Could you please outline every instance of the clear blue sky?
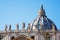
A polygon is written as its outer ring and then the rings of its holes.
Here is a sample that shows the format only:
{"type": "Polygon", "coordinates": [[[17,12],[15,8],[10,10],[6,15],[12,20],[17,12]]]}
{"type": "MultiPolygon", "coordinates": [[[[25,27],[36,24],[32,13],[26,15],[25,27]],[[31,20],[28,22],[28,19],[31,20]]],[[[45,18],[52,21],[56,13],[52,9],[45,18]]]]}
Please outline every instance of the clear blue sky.
{"type": "Polygon", "coordinates": [[[22,25],[22,22],[25,22],[26,24],[26,28],[29,22],[30,23],[35,17],[36,19],[37,13],[38,15],[38,10],[39,10],[42,3],[43,3],[44,8],[46,12],[47,17],[51,19],[56,25],[59,30],[60,28],[60,0],[0,0],[0,30],[4,30],[4,25],[7,24],[9,26],[10,23],[12,25],[12,29],[15,29],[17,27],[15,25],[18,23],[21,29],[22,25]]]}

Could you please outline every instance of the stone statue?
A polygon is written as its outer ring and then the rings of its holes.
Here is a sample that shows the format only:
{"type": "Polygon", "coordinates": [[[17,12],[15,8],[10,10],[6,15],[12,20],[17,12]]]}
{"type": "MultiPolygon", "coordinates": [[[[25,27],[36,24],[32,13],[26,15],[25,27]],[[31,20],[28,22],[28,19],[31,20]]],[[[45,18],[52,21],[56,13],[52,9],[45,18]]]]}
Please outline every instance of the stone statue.
{"type": "Polygon", "coordinates": [[[23,21],[22,26],[23,30],[25,27],[25,23],[23,21]]]}
{"type": "Polygon", "coordinates": [[[28,25],[28,29],[30,30],[30,22],[28,25]]]}
{"type": "Polygon", "coordinates": [[[7,31],[7,25],[5,25],[5,29],[3,30],[7,31]]]}
{"type": "Polygon", "coordinates": [[[19,26],[20,25],[16,24],[16,30],[19,30],[19,26]]]}
{"type": "Polygon", "coordinates": [[[11,30],[11,23],[9,26],[9,30],[11,30]]]}
{"type": "Polygon", "coordinates": [[[55,31],[55,27],[53,23],[52,26],[52,30],[55,31]]]}

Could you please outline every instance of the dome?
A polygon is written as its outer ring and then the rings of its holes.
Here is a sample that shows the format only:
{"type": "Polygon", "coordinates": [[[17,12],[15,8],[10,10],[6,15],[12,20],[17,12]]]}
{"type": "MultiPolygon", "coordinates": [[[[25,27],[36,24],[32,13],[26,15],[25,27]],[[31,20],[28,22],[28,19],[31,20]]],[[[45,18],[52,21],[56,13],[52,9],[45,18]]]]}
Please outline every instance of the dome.
{"type": "Polygon", "coordinates": [[[45,30],[52,30],[53,28],[52,24],[54,24],[54,27],[56,31],[57,29],[57,28],[53,21],[52,21],[48,18],[47,17],[45,13],[45,10],[43,9],[43,5],[41,5],[41,9],[39,10],[38,15],[33,21],[30,25],[30,28],[29,29],[34,30],[38,29],[36,30],[42,30],[40,29],[45,30]]]}

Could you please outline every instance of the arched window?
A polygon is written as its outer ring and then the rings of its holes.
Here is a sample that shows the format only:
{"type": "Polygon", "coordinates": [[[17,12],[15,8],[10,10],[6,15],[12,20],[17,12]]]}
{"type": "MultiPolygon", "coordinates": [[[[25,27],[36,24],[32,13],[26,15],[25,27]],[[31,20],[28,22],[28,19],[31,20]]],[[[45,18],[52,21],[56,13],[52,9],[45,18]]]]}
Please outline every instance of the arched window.
{"type": "Polygon", "coordinates": [[[32,36],[30,37],[34,40],[34,36],[32,36]]]}
{"type": "Polygon", "coordinates": [[[50,36],[49,33],[46,33],[45,36],[45,40],[50,40],[50,36]]]}
{"type": "Polygon", "coordinates": [[[14,38],[14,37],[15,36],[11,37],[11,40],[15,39],[14,38]]]}

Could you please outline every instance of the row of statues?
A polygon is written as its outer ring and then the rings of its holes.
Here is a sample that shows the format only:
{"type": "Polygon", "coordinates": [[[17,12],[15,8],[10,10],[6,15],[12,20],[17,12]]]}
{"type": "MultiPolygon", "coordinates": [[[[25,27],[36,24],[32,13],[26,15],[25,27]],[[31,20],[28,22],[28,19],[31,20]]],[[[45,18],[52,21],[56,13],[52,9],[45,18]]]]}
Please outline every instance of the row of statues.
{"type": "MultiPolygon", "coordinates": [[[[5,32],[8,28],[7,24],[6,26],[5,24],[5,30],[4,28],[5,32]]],[[[9,30],[11,30],[11,25],[9,25],[9,30]]]]}
{"type": "MultiPolygon", "coordinates": [[[[11,30],[11,24],[9,25],[9,27],[7,25],[5,25],[5,29],[4,30],[7,31],[7,28],[8,30],[11,30]],[[9,29],[8,28],[9,28],[9,29]]],[[[19,25],[18,24],[16,24],[16,30],[19,30],[19,25]]],[[[25,23],[22,23],[22,27],[24,29],[25,28],[25,23]]]]}
{"type": "MultiPolygon", "coordinates": [[[[9,26],[9,29],[8,28],[7,24],[6,26],[5,24],[5,29],[3,30],[7,31],[7,28],[9,30],[12,31],[11,30],[11,23],[9,26]]],[[[55,28],[55,25],[53,23],[52,25],[52,29],[54,32],[55,28]]],[[[22,29],[26,28],[25,27],[25,23],[22,23],[22,29]]],[[[16,30],[19,30],[19,26],[20,25],[16,24],[16,30]]],[[[30,24],[28,24],[28,29],[31,30],[30,24]]],[[[41,28],[40,29],[42,30],[43,25],[40,25],[41,28]]]]}

